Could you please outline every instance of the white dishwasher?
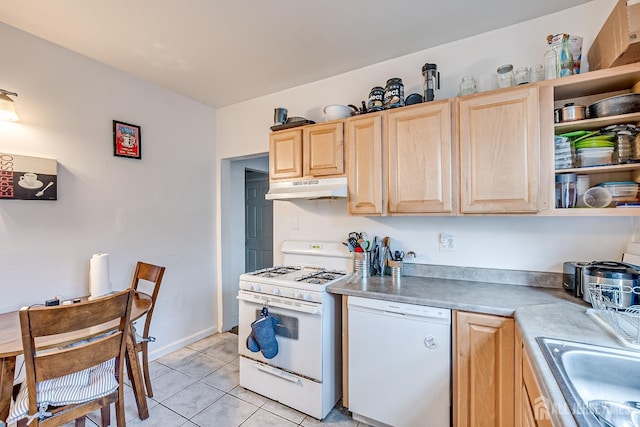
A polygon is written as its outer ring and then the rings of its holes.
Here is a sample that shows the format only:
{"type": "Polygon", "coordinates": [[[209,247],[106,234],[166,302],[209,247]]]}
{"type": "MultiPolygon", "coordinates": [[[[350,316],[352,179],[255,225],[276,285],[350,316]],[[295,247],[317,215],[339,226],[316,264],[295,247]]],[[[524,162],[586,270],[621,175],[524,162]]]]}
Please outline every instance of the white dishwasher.
{"type": "Polygon", "coordinates": [[[451,398],[451,310],[431,307],[349,296],[348,300],[349,386],[349,407],[354,419],[375,426],[414,427],[419,426],[450,427],[451,398]]]}

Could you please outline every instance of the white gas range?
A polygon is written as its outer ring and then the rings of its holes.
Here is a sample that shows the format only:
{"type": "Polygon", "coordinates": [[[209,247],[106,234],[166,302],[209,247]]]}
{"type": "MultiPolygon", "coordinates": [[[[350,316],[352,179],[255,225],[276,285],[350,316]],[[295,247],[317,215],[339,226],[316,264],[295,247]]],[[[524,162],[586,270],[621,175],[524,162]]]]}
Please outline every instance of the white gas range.
{"type": "Polygon", "coordinates": [[[340,298],[325,291],[327,286],[347,278],[352,270],[352,256],[341,243],[284,241],[281,250],[285,265],[241,275],[239,286],[239,323],[240,385],[248,389],[277,401],[319,419],[323,419],[340,398],[342,385],[341,374],[341,319],[340,298]],[[257,319],[265,305],[278,322],[275,328],[278,353],[274,358],[267,359],[259,352],[252,352],[247,348],[246,339],[251,332],[251,323],[257,319]]]}

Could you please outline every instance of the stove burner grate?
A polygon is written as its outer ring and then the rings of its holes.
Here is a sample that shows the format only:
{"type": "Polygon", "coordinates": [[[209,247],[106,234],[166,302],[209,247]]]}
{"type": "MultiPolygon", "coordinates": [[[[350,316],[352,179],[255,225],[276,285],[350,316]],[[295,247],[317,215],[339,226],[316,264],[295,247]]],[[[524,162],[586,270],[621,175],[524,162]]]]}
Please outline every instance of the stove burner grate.
{"type": "Polygon", "coordinates": [[[276,277],[298,271],[302,268],[301,267],[295,266],[274,266],[276,267],[267,268],[255,271],[249,274],[254,276],[261,277],[271,278],[276,277]]]}

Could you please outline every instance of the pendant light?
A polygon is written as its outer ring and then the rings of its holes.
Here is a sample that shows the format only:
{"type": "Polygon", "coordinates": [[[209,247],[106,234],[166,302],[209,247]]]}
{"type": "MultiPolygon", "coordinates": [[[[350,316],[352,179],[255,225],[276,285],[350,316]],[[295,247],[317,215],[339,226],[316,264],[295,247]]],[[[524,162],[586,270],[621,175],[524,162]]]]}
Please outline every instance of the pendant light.
{"type": "Polygon", "coordinates": [[[0,88],[0,120],[18,121],[18,116],[15,110],[15,103],[8,95],[14,96],[18,97],[17,93],[10,92],[0,88]]]}

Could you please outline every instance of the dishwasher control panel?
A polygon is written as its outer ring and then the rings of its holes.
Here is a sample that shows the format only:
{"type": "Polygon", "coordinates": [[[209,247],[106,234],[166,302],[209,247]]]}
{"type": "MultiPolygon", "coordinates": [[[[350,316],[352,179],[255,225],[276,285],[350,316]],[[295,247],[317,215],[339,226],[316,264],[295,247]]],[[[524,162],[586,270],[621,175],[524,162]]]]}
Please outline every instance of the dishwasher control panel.
{"type": "Polygon", "coordinates": [[[396,302],[349,296],[348,301],[348,308],[351,309],[356,307],[364,309],[368,309],[404,315],[409,315],[441,320],[451,323],[451,310],[449,309],[396,302]]]}

